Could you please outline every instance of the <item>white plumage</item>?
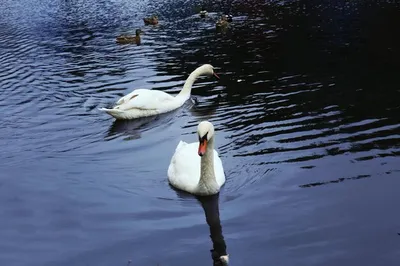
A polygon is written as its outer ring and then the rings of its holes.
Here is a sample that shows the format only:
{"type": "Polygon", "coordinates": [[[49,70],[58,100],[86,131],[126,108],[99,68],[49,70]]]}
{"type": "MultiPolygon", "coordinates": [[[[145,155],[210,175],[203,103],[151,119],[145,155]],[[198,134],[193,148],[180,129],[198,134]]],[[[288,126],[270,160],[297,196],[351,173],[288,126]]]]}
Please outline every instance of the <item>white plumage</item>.
{"type": "Polygon", "coordinates": [[[141,89],[137,89],[119,99],[114,107],[110,109],[106,108],[100,108],[100,110],[104,111],[110,115],[117,119],[132,119],[142,117],[146,117],[168,112],[180,107],[190,98],[192,86],[195,80],[202,75],[213,75],[219,77],[214,73],[213,66],[209,64],[206,64],[199,67],[190,74],[185,83],[180,93],[174,96],[159,90],[141,89]]]}
{"type": "Polygon", "coordinates": [[[200,139],[203,138],[206,143],[206,149],[204,154],[201,158],[198,151],[200,142],[188,143],[180,141],[171,160],[168,170],[168,180],[171,185],[181,190],[197,195],[212,195],[218,193],[220,189],[225,183],[225,176],[222,162],[217,151],[214,148],[214,127],[209,121],[202,121],[198,127],[198,134],[200,139]]]}

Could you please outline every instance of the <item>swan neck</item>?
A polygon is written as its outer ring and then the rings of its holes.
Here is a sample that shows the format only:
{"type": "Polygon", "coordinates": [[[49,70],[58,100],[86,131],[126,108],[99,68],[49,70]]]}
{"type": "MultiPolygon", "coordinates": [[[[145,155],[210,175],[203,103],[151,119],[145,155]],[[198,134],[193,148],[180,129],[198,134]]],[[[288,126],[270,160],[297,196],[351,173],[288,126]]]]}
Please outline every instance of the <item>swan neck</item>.
{"type": "Polygon", "coordinates": [[[218,192],[218,185],[216,181],[215,173],[214,168],[214,138],[212,137],[208,142],[205,154],[201,157],[201,163],[199,187],[199,193],[203,192],[206,194],[214,193],[218,192]]]}
{"type": "Polygon", "coordinates": [[[185,96],[189,97],[190,96],[192,87],[195,81],[199,76],[203,74],[201,70],[201,69],[197,68],[199,69],[194,70],[189,76],[185,82],[183,88],[179,94],[177,95],[180,96],[185,96]]]}

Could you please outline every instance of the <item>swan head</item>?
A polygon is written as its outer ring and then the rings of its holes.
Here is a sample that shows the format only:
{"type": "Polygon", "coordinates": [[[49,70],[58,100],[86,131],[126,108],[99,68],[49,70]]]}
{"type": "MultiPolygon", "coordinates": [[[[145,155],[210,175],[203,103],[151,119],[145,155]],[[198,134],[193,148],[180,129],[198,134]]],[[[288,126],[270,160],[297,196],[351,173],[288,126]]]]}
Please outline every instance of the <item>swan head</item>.
{"type": "Polygon", "coordinates": [[[211,138],[213,138],[214,134],[214,127],[212,123],[208,121],[203,121],[198,125],[197,134],[198,132],[199,144],[198,155],[201,156],[202,156],[206,153],[207,149],[207,145],[211,138]]]}
{"type": "Polygon", "coordinates": [[[210,64],[205,64],[200,67],[199,68],[200,72],[203,74],[212,76],[212,75],[216,77],[218,79],[220,79],[218,75],[214,72],[214,67],[210,64]]]}

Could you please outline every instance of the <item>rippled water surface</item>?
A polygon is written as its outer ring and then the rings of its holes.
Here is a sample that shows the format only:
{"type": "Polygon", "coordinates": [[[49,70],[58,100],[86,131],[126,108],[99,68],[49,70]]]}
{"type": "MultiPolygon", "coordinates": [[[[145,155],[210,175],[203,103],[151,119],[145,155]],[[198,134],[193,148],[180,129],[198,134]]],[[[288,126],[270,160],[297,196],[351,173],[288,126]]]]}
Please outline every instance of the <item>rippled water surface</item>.
{"type": "Polygon", "coordinates": [[[199,3],[190,1],[66,0],[1,0],[0,5],[0,161],[0,266],[125,265],[132,259],[132,265],[212,265],[210,231],[205,216],[206,209],[195,197],[177,192],[168,185],[166,174],[170,159],[179,140],[196,141],[196,126],[202,120],[210,120],[216,126],[216,146],[224,163],[227,181],[219,196],[220,220],[232,265],[398,265],[400,257],[400,214],[398,210],[400,178],[400,131],[399,46],[400,5],[392,1],[289,1],[285,2],[241,1],[204,2],[210,17],[202,21],[198,16],[199,3]],[[191,71],[205,62],[214,65],[221,80],[203,76],[193,86],[192,99],[176,111],[155,117],[133,121],[117,122],[98,108],[111,106],[118,98],[136,88],[151,88],[177,94],[191,71]],[[144,31],[141,45],[117,45],[114,38],[121,33],[133,33],[138,27],[144,31]],[[226,32],[215,32],[215,19],[224,10],[230,10],[235,18],[226,32]],[[159,26],[143,26],[142,17],[154,13],[159,14],[159,26]]]}

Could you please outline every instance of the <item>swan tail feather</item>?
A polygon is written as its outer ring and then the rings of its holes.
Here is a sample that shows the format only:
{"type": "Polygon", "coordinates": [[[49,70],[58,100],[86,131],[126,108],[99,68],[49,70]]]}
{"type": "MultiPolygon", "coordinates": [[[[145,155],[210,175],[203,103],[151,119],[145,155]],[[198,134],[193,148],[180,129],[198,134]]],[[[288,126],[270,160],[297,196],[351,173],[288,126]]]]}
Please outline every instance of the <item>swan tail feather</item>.
{"type": "Polygon", "coordinates": [[[126,119],[126,115],[125,111],[116,109],[100,108],[98,109],[101,111],[103,111],[107,113],[117,119],[126,119]]]}

